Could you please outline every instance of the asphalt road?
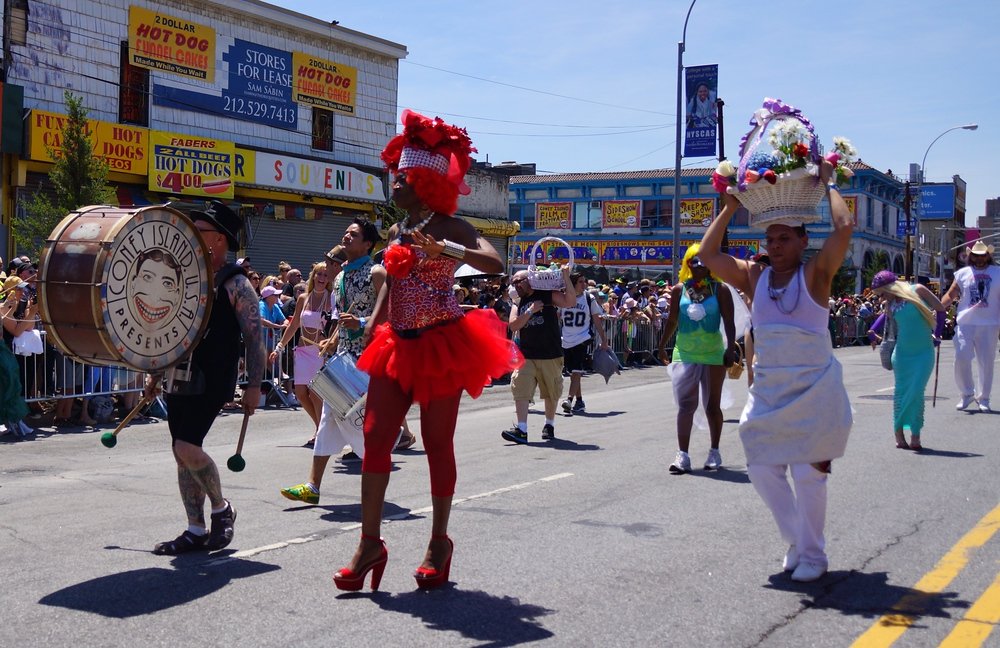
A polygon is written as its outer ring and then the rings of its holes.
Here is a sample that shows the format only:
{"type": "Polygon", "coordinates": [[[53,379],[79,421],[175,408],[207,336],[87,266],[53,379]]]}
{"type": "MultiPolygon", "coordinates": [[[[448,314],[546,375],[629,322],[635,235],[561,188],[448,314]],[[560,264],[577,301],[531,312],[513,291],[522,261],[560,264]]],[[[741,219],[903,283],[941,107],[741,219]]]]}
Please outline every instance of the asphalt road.
{"type": "MultiPolygon", "coordinates": [[[[330,576],[349,559],[359,538],[359,466],[331,463],[320,506],[297,505],[279,496],[278,488],[306,480],[311,453],[299,445],[309,436],[308,418],[302,410],[262,410],[250,420],[243,473],[227,472],[224,461],[234,452],[242,416],[221,416],[205,445],[222,468],[224,489],[238,510],[235,542],[226,551],[173,558],[150,554],[153,543],[175,537],[185,527],[165,423],[133,425],[110,451],[98,442],[102,430],[73,433],[44,431],[33,441],[0,443],[0,646],[504,646],[535,642],[558,646],[851,646],[897,646],[1000,645],[1000,633],[990,635],[1000,616],[1000,542],[992,537],[1000,525],[998,505],[1000,414],[956,413],[951,344],[945,343],[937,408],[928,402],[923,454],[895,449],[891,430],[892,380],[869,348],[838,349],[857,418],[846,457],[836,462],[829,486],[827,539],[832,571],[816,584],[795,584],[780,569],[783,546],[771,517],[749,484],[735,424],[746,395],[745,380],[729,383],[735,404],[727,410],[722,446],[724,470],[675,476],[666,471],[676,449],[673,397],[663,368],[629,369],[606,385],[596,375],[584,379],[587,415],[557,418],[555,443],[540,441],[541,413],[532,409],[528,446],[509,445],[498,434],[513,421],[508,388],[490,387],[478,401],[464,400],[456,442],[460,476],[450,531],[456,545],[450,586],[434,592],[418,592],[410,575],[421,559],[430,532],[428,475],[420,444],[396,457],[382,528],[391,554],[379,594],[343,594],[334,588],[330,576]]],[[[694,431],[692,460],[699,468],[708,450],[707,431],[694,431]]]]}

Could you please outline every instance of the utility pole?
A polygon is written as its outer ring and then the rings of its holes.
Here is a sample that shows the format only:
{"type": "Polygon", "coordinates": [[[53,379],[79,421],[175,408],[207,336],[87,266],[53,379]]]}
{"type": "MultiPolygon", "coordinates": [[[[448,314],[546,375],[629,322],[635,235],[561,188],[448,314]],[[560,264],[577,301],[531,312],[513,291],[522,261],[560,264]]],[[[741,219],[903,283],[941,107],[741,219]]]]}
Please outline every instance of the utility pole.
{"type": "MultiPolygon", "coordinates": [[[[723,114],[724,102],[721,98],[717,98],[716,103],[718,120],[717,123],[719,152],[718,159],[720,163],[726,159],[724,151],[724,118],[723,114]]],[[[728,223],[724,232],[721,247],[722,252],[729,254],[729,234],[728,223]]],[[[724,200],[724,197],[720,197],[720,200],[724,200]]]]}
{"type": "Polygon", "coordinates": [[[905,193],[903,201],[903,206],[906,218],[904,269],[907,281],[913,281],[913,254],[911,238],[911,229],[912,225],[911,216],[911,203],[910,182],[906,181],[904,189],[905,193]]]}

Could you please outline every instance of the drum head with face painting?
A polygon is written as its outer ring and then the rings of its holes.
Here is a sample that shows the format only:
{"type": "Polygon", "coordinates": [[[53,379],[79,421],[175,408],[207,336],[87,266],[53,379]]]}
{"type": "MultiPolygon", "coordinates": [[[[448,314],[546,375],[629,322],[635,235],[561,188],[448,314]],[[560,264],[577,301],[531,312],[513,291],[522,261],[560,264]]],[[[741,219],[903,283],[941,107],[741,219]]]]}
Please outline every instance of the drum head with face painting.
{"type": "Polygon", "coordinates": [[[173,210],[159,209],[138,212],[115,235],[110,257],[104,266],[101,296],[105,324],[122,363],[146,371],[170,367],[185,358],[201,335],[208,316],[211,279],[205,246],[194,225],[187,217],[173,210]]]}

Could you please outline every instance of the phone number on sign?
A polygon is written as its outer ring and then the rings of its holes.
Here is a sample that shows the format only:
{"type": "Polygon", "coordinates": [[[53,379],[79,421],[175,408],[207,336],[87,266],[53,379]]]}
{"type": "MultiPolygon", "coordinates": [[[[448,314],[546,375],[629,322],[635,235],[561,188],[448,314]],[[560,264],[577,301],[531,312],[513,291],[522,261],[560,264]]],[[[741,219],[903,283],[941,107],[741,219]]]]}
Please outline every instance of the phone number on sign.
{"type": "Polygon", "coordinates": [[[291,124],[296,121],[295,107],[280,106],[262,102],[227,96],[225,100],[224,110],[227,112],[291,124]]]}

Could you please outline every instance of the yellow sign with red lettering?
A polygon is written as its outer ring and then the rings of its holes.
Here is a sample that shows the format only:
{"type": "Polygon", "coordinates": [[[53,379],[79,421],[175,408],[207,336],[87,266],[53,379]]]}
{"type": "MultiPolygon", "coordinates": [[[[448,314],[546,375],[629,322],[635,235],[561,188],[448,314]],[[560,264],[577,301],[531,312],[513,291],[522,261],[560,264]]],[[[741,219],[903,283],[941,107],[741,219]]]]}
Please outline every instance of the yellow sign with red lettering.
{"type": "Polygon", "coordinates": [[[558,203],[538,203],[536,207],[536,229],[571,229],[573,203],[565,202],[558,203]]]}
{"type": "Polygon", "coordinates": [[[357,84],[357,69],[352,67],[293,50],[292,54],[293,80],[293,100],[299,102],[351,114],[355,113],[355,92],[357,84]]]}
{"type": "Polygon", "coordinates": [[[162,13],[131,5],[129,12],[128,38],[129,42],[129,58],[131,65],[168,72],[213,83],[216,64],[216,34],[213,28],[162,13]]]}
{"type": "Polygon", "coordinates": [[[689,199],[680,201],[680,207],[681,219],[680,223],[682,227],[708,227],[715,215],[715,203],[714,199],[689,199]]]}
{"type": "Polygon", "coordinates": [[[630,201],[603,201],[603,228],[608,229],[630,229],[639,230],[640,226],[640,201],[636,200],[630,201]]]}
{"type": "MultiPolygon", "coordinates": [[[[94,155],[107,163],[110,171],[145,175],[147,169],[148,141],[148,129],[94,120],[87,120],[87,129],[94,155]]],[[[29,117],[29,127],[28,131],[29,143],[28,151],[29,159],[41,161],[52,161],[51,151],[57,158],[62,155],[64,130],[69,118],[65,115],[33,109],[29,117]]]]}
{"type": "Polygon", "coordinates": [[[152,131],[150,135],[150,149],[148,179],[148,188],[153,191],[218,198],[232,198],[234,194],[234,179],[233,168],[236,157],[235,143],[189,135],[152,131]]]}

